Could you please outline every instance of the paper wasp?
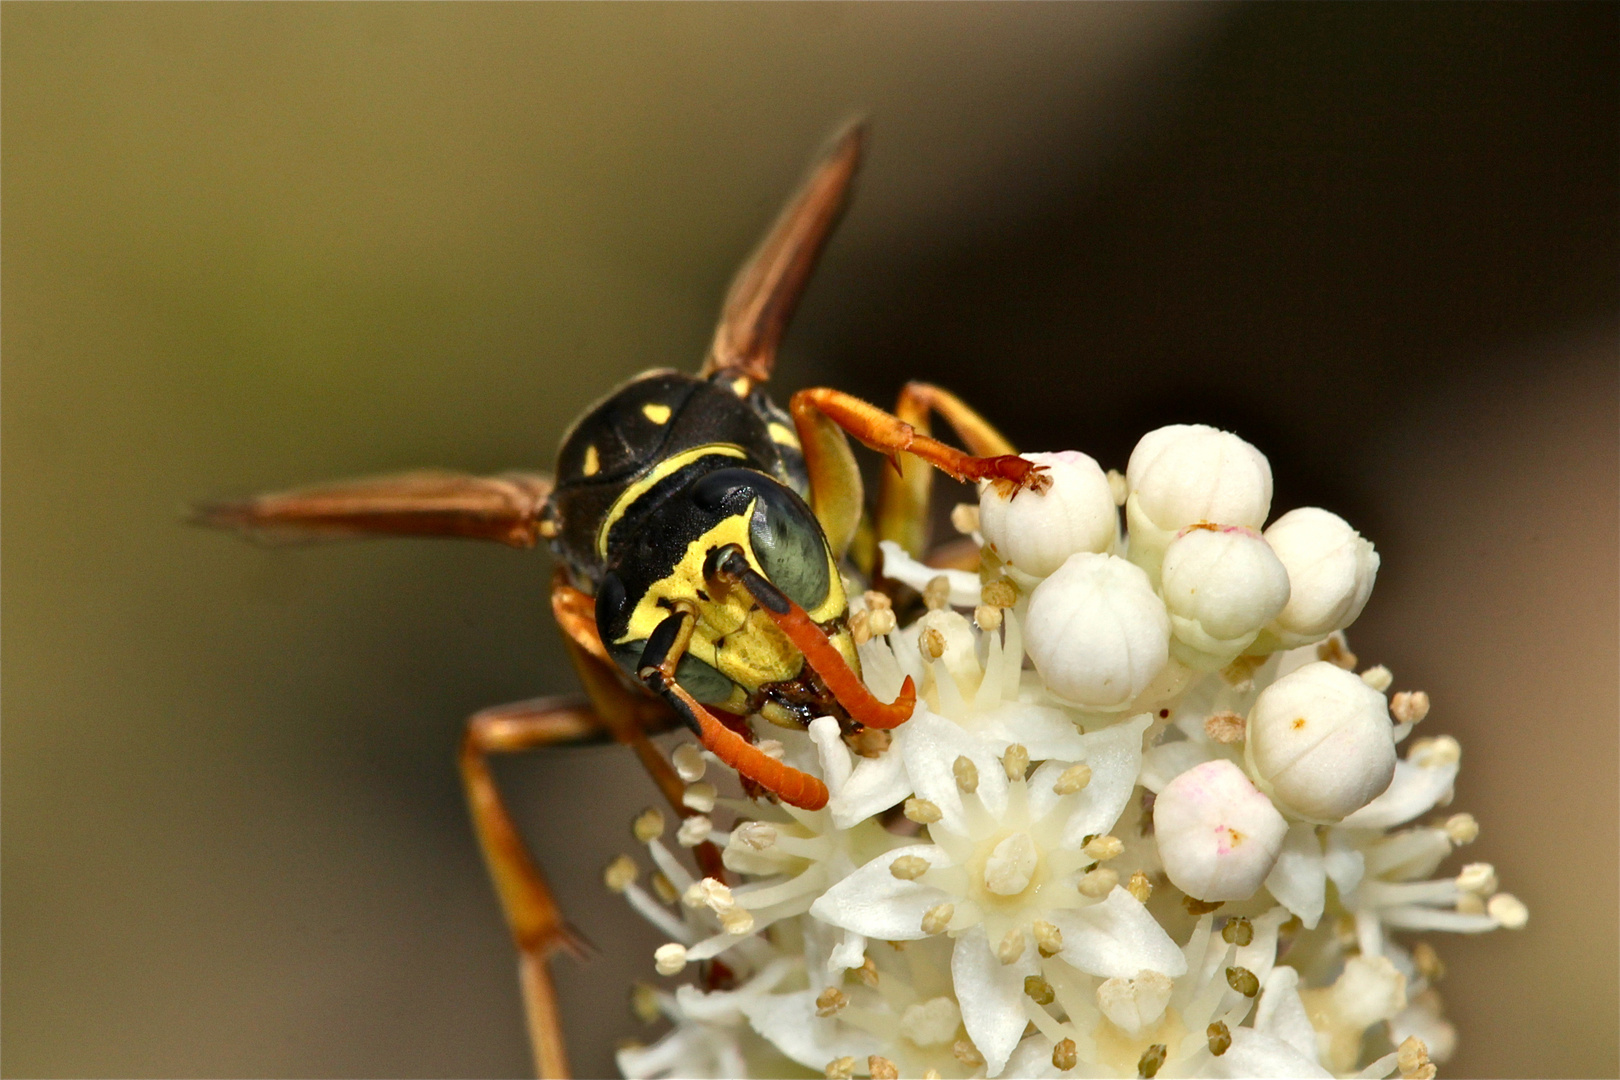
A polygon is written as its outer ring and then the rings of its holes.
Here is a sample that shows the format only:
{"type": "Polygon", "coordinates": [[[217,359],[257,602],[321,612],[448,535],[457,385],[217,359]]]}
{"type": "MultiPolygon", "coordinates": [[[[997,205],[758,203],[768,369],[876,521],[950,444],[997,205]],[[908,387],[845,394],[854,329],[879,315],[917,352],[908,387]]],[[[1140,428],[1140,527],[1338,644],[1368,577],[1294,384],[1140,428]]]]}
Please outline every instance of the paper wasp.
{"type": "MultiPolygon", "coordinates": [[[[558,559],[551,590],[552,607],[587,698],[543,698],[485,710],[470,719],[458,757],[473,821],[518,951],[529,1028],[541,1075],[566,1076],[567,1065],[547,960],[554,951],[580,948],[503,804],[486,756],[609,737],[632,748],[678,814],[686,814],[682,782],[649,736],[685,724],[756,793],[818,810],[829,798],[822,781],[771,758],[754,744],[750,716],[792,726],[830,713],[852,734],[862,727],[891,728],[910,718],[916,696],[909,678],[892,704],[876,700],[862,682],[840,566],[863,522],[862,482],[845,433],[894,460],[895,475],[885,474],[874,530],[915,550],[923,543],[930,465],[957,479],[1039,489],[1046,479],[981,418],[943,389],[908,383],[893,415],[834,389],[801,389],[783,410],[764,394],[781,336],[843,206],[862,152],[864,129],[854,124],[834,139],[730,287],[708,356],[695,376],[669,370],[649,371],[600,400],[564,435],[554,479],[527,472],[488,477],[433,471],[344,482],[199,507],[198,520],[259,535],[317,538],[377,535],[450,536],[491,540],[526,549],[545,539],[558,559]],[[929,436],[929,415],[939,413],[972,453],[964,453],[929,436]]],[[[705,843],[694,852],[705,873],[725,879],[716,848],[705,843]]]]}

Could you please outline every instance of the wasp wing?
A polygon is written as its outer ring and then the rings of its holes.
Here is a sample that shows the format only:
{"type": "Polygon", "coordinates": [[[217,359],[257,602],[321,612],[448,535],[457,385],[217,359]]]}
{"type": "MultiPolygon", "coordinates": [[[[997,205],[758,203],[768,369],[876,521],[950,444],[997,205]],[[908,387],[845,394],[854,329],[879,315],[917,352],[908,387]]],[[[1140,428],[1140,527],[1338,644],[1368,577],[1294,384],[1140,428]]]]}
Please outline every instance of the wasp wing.
{"type": "Polygon", "coordinates": [[[699,373],[706,377],[720,371],[734,371],[755,381],[769,380],[777,347],[824,245],[844,208],[861,158],[865,135],[865,123],[855,120],[840,131],[822,153],[761,244],[734,279],[727,294],[709,355],[699,373]]]}
{"type": "Polygon", "coordinates": [[[483,477],[448,471],[425,470],[318,485],[241,500],[204,503],[195,507],[192,520],[198,524],[235,529],[258,541],[273,542],[338,539],[371,536],[442,536],[492,540],[519,548],[533,547],[539,536],[539,521],[553,483],[550,477],[525,472],[483,477]]]}

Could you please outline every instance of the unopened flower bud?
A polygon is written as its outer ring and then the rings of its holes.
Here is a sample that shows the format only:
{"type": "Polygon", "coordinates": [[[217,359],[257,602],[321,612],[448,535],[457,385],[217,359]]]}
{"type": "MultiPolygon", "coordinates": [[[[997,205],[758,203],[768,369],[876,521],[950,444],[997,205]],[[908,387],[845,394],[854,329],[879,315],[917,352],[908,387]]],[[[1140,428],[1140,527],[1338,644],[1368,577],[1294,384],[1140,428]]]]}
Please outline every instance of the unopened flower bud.
{"type": "Polygon", "coordinates": [[[1130,458],[1126,476],[1129,494],[1125,502],[1131,559],[1156,579],[1165,550],[1181,529],[1201,522],[1261,528],[1269,511],[1272,492],[1271,470],[1265,456],[1238,436],[1201,425],[1173,425],[1150,432],[1139,441],[1130,458]]]}
{"type": "Polygon", "coordinates": [[[1380,560],[1375,548],[1338,515],[1312,506],[1289,511],[1265,530],[1264,537],[1286,568],[1290,585],[1289,602],[1268,626],[1261,642],[1273,641],[1276,647],[1290,648],[1320,640],[1332,632],[1349,626],[1358,617],[1372,592],[1380,560]]]}
{"type": "Polygon", "coordinates": [[[1141,569],[1119,557],[1089,553],[1074,555],[1033,590],[1024,624],[1026,649],[1049,690],[1063,699],[1091,709],[1118,710],[1127,707],[1161,672],[1168,662],[1170,625],[1166,609],[1141,569]]]}
{"type": "Polygon", "coordinates": [[[1070,555],[1079,552],[1105,553],[1114,549],[1118,532],[1118,514],[1106,476],[1094,459],[1078,451],[1023,454],[1026,459],[1044,466],[1051,485],[1044,491],[1018,491],[1014,495],[1004,494],[996,484],[986,484],[980,492],[979,521],[981,534],[1005,563],[1033,577],[1044,577],[1056,571],[1070,555]]]}
{"type": "Polygon", "coordinates": [[[1165,551],[1161,574],[1161,592],[1169,613],[1174,636],[1173,653],[1183,662],[1200,670],[1215,670],[1231,662],[1254,641],[1260,630],[1283,610],[1289,598],[1289,574],[1262,536],[1252,529],[1233,525],[1194,525],[1184,529],[1165,551]]]}
{"type": "Polygon", "coordinates": [[[1234,763],[1219,758],[1188,769],[1170,781],[1155,799],[1153,814],[1154,835],[1168,879],[1189,896],[1211,901],[1247,899],[1259,888],[1275,863],[1288,827],[1285,819],[1234,763]]]}
{"type": "Polygon", "coordinates": [[[1385,791],[1393,778],[1396,759],[1392,725],[1384,696],[1353,674],[1325,661],[1317,661],[1300,668],[1267,687],[1258,697],[1246,725],[1245,759],[1251,776],[1282,806],[1306,820],[1327,824],[1339,821],[1385,791]]]}

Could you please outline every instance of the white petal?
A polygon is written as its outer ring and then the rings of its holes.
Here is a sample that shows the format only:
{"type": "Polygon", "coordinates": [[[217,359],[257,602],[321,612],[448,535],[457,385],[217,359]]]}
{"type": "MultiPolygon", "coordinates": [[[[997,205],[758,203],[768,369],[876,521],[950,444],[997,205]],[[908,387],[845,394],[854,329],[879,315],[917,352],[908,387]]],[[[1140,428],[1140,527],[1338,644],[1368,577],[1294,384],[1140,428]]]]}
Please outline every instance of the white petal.
{"type": "Polygon", "coordinates": [[[1004,1076],[1023,1078],[1042,1078],[1071,1077],[1084,1074],[1073,1072],[1059,1072],[1052,1063],[1053,1040],[1037,1032],[1021,1042],[1006,1064],[1004,1076]]]}
{"type": "Polygon", "coordinates": [[[1133,795],[1142,761],[1142,736],[1153,718],[1148,714],[1142,714],[1085,736],[1083,761],[1092,769],[1091,781],[1075,796],[1076,806],[1064,830],[1064,845],[1078,847],[1086,835],[1106,833],[1112,828],[1133,795]]]}
{"type": "Polygon", "coordinates": [[[826,967],[829,973],[836,974],[848,969],[859,968],[864,963],[867,940],[865,936],[851,931],[845,931],[839,943],[831,952],[826,967]]]}
{"type": "Polygon", "coordinates": [[[1077,761],[1082,753],[1083,736],[1068,712],[1057,707],[1030,702],[1008,701],[986,715],[975,718],[979,734],[1002,751],[1008,744],[1017,743],[1025,746],[1033,760],[1064,759],[1077,761]]]}
{"type": "Polygon", "coordinates": [[[920,704],[907,724],[907,736],[903,748],[905,766],[917,795],[940,807],[945,827],[961,835],[967,835],[968,826],[963,813],[961,793],[956,783],[953,765],[958,756],[967,756],[977,767],[979,778],[977,796],[994,816],[999,816],[1006,807],[1007,781],[1004,768],[991,745],[947,719],[924,709],[920,704]]]}
{"type": "Polygon", "coordinates": [[[1351,847],[1349,839],[1339,830],[1329,830],[1324,853],[1324,869],[1327,875],[1335,884],[1341,895],[1348,895],[1358,886],[1364,874],[1365,860],[1363,854],[1351,847]]]}
{"type": "Polygon", "coordinates": [[[986,1062],[986,1074],[992,1076],[999,1074],[1021,1038],[1028,1020],[1024,1008],[1024,978],[1039,972],[1035,950],[1026,950],[1020,961],[1003,965],[989,946],[983,924],[961,934],[956,940],[952,958],[952,977],[965,1029],[986,1062]]]}
{"type": "Polygon", "coordinates": [[[933,568],[911,557],[897,542],[881,541],[879,545],[883,555],[883,575],[903,583],[921,593],[933,578],[944,575],[950,583],[949,605],[956,607],[976,607],[981,601],[981,580],[977,573],[957,570],[933,568]]]}
{"type": "Polygon", "coordinates": [[[1182,952],[1141,904],[1122,887],[1116,886],[1104,902],[1081,909],[1049,912],[1048,917],[1062,932],[1064,947],[1060,955],[1068,963],[1086,973],[1106,977],[1134,977],[1141,969],[1151,969],[1173,977],[1185,974],[1188,962],[1182,952]]]}
{"type": "Polygon", "coordinates": [[[949,902],[952,898],[940,889],[894,877],[889,868],[896,859],[907,854],[927,858],[933,865],[949,865],[949,857],[943,849],[930,845],[914,845],[893,850],[878,856],[835,885],[813,903],[809,914],[825,923],[869,937],[887,940],[915,940],[927,936],[921,929],[923,915],[937,904],[949,902]]]}
{"type": "Polygon", "coordinates": [[[814,1070],[823,1070],[829,1061],[842,1056],[851,1056],[862,1062],[869,1055],[883,1052],[882,1042],[876,1037],[833,1019],[817,1018],[815,1000],[820,988],[813,988],[788,994],[766,995],[750,999],[742,1009],[754,1030],[799,1064],[814,1070]]]}
{"type": "Polygon", "coordinates": [[[1314,826],[1308,823],[1296,823],[1289,828],[1276,863],[1264,882],[1273,897],[1301,919],[1307,929],[1314,929],[1321,916],[1325,901],[1325,876],[1321,843],[1316,835],[1314,826]]]}
{"type": "Polygon", "coordinates": [[[914,792],[906,770],[901,742],[907,737],[906,725],[899,729],[890,748],[875,758],[859,758],[842,788],[832,795],[828,804],[835,826],[846,829],[901,802],[914,792]]]}
{"type": "Polygon", "coordinates": [[[1293,968],[1285,965],[1276,967],[1266,979],[1256,1014],[1254,1026],[1257,1031],[1275,1037],[1288,1044],[1313,1063],[1317,1062],[1316,1033],[1306,1013],[1298,991],[1298,972],[1293,968]]]}
{"type": "Polygon", "coordinates": [[[1387,790],[1362,808],[1344,819],[1340,825],[1351,828],[1386,829],[1410,820],[1430,810],[1453,786],[1458,770],[1457,762],[1429,767],[1419,766],[1407,758],[1396,762],[1394,779],[1387,790]]]}
{"type": "Polygon", "coordinates": [[[1239,1027],[1231,1031],[1233,1044],[1224,1054],[1211,1060],[1209,1076],[1236,1080],[1291,1080],[1295,1078],[1331,1078],[1332,1074],[1301,1054],[1291,1044],[1252,1029],[1239,1027]]]}

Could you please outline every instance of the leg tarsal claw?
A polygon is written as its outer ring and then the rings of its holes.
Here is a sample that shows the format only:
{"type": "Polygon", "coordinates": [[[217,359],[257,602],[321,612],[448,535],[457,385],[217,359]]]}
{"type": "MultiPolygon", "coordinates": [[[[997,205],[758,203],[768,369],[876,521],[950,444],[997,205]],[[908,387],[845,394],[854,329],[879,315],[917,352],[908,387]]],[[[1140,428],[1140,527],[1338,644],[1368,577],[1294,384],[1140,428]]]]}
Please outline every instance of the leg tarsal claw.
{"type": "Polygon", "coordinates": [[[981,478],[989,480],[999,493],[1009,498],[1015,498],[1020,491],[1030,490],[1040,494],[1050,488],[1051,480],[1046,468],[1017,455],[1000,455],[980,460],[985,463],[985,475],[981,478]]]}

